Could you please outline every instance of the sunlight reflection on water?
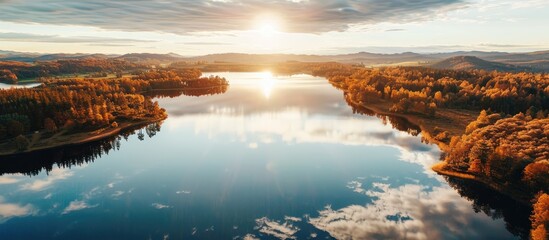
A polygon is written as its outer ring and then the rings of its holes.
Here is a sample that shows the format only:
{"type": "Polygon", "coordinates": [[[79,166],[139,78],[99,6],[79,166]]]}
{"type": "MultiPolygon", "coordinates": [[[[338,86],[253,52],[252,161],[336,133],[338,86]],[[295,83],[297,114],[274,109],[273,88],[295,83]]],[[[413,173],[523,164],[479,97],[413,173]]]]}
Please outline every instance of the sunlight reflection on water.
{"type": "MultiPolygon", "coordinates": [[[[33,177],[15,173],[0,175],[0,239],[92,239],[113,238],[139,239],[146,238],[161,239],[166,236],[176,239],[289,239],[328,238],[350,239],[389,238],[429,239],[462,238],[508,239],[514,237],[507,230],[503,220],[475,212],[472,201],[461,197],[445,180],[431,171],[430,166],[439,159],[440,152],[436,146],[422,143],[420,137],[399,131],[375,117],[356,115],[343,99],[343,94],[329,85],[325,79],[305,75],[275,76],[267,72],[257,73],[209,73],[226,77],[231,85],[226,94],[201,97],[184,96],[158,99],[160,105],[167,110],[169,117],[162,125],[162,130],[149,139],[140,142],[135,136],[117,139],[113,147],[104,142],[101,149],[76,149],[72,153],[81,154],[81,160],[70,158],[58,166],[51,160],[49,173],[32,168],[26,174],[39,173],[33,177]],[[104,154],[105,149],[121,149],[104,154]]],[[[70,156],[67,151],[30,159],[34,163],[48,157],[64,159],[70,156]]],[[[12,169],[25,169],[24,165],[12,169]]]]}

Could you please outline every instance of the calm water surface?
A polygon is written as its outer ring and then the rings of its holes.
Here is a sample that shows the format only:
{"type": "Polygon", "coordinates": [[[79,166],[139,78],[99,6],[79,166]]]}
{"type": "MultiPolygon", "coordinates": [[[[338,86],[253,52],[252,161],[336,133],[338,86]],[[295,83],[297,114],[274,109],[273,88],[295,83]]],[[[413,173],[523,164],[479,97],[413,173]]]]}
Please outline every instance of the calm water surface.
{"type": "MultiPolygon", "coordinates": [[[[459,182],[450,182],[432,172],[429,167],[441,157],[436,146],[422,143],[420,136],[397,130],[377,117],[355,114],[345,101],[342,93],[330,86],[325,79],[304,75],[288,77],[274,77],[267,73],[217,73],[230,81],[231,87],[227,93],[213,96],[160,98],[158,103],[169,112],[169,118],[161,124],[161,129],[138,130],[135,134],[76,149],[66,149],[5,160],[0,165],[0,239],[312,239],[316,238],[359,239],[511,239],[522,233],[522,223],[503,200],[474,195],[485,191],[459,182]]],[[[406,127],[413,133],[414,126],[406,127]]]]}
{"type": "Polygon", "coordinates": [[[39,83],[33,83],[35,82],[27,83],[14,84],[10,84],[2,83],[0,81],[0,89],[18,88],[30,88],[35,87],[39,85],[41,84],[39,83]]]}

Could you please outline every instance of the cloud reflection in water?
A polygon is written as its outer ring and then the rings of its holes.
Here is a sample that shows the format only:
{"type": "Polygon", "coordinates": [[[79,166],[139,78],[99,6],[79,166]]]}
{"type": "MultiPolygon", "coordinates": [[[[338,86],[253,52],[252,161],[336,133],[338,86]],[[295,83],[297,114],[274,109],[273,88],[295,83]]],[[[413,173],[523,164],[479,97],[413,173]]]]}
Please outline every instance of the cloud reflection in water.
{"type": "Polygon", "coordinates": [[[338,239],[447,239],[451,238],[464,239],[472,236],[483,237],[477,234],[481,233],[495,234],[490,237],[511,238],[510,234],[503,232],[498,232],[500,223],[496,221],[486,221],[487,216],[475,213],[471,207],[471,202],[463,199],[451,187],[434,187],[430,189],[424,186],[413,184],[409,184],[393,188],[383,183],[373,183],[374,187],[381,189],[382,191],[363,190],[359,184],[354,183],[354,191],[377,198],[373,203],[366,205],[353,205],[334,210],[330,207],[320,211],[318,217],[310,218],[309,223],[338,239]]]}
{"type": "Polygon", "coordinates": [[[437,161],[440,153],[436,146],[429,146],[421,142],[421,138],[402,132],[395,131],[389,126],[382,124],[378,119],[359,116],[334,116],[313,114],[299,108],[288,108],[281,111],[271,112],[262,112],[247,114],[234,109],[221,109],[210,107],[211,114],[196,114],[178,117],[173,117],[166,123],[165,128],[192,127],[197,135],[203,134],[212,139],[222,137],[228,137],[241,142],[251,148],[258,148],[258,143],[265,144],[280,142],[288,144],[310,143],[339,144],[358,146],[387,146],[396,148],[400,153],[400,158],[405,161],[420,164],[427,170],[437,161]]]}
{"type": "Polygon", "coordinates": [[[31,205],[29,204],[23,205],[14,203],[10,203],[6,202],[2,196],[0,196],[0,224],[5,222],[10,219],[14,217],[21,217],[31,215],[36,213],[36,209],[31,205]]]}

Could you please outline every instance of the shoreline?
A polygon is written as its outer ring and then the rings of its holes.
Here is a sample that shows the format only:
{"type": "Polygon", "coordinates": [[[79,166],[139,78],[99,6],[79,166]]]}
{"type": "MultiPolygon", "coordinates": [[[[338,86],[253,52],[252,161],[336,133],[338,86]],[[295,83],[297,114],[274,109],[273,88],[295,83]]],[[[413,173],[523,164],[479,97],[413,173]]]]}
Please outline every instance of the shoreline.
{"type": "Polygon", "coordinates": [[[462,111],[450,109],[438,109],[435,117],[428,117],[417,114],[410,114],[390,112],[388,109],[392,103],[384,101],[370,104],[357,103],[349,99],[347,100],[356,106],[360,106],[377,114],[402,118],[415,125],[421,129],[422,136],[431,143],[435,144],[443,151],[447,151],[449,145],[434,138],[433,133],[435,131],[435,127],[439,127],[441,130],[446,131],[452,136],[461,136],[465,131],[466,126],[472,121],[476,120],[478,113],[475,111],[468,111],[462,110],[462,111]]]}
{"type": "Polygon", "coordinates": [[[471,181],[482,184],[482,185],[500,193],[522,204],[529,206],[532,204],[528,198],[523,198],[521,193],[519,193],[513,190],[514,188],[505,187],[491,181],[472,175],[472,174],[455,171],[445,169],[447,162],[442,161],[434,165],[430,168],[439,175],[471,181]]]}
{"type": "MultiPolygon", "coordinates": [[[[122,121],[117,128],[108,127],[102,128],[91,131],[75,133],[64,135],[58,136],[56,140],[56,138],[43,139],[48,142],[57,140],[57,142],[49,143],[42,146],[34,147],[30,146],[27,150],[21,151],[14,150],[10,151],[4,151],[0,152],[0,157],[9,157],[36,152],[59,148],[71,146],[83,145],[89,143],[96,142],[116,135],[123,131],[139,126],[153,123],[164,120],[168,117],[164,116],[159,118],[143,119],[136,121],[122,121]],[[102,131],[99,134],[93,134],[98,131],[102,131]],[[59,141],[61,137],[65,140],[59,141]]],[[[33,135],[28,139],[32,139],[33,135]]]]}
{"type": "MultiPolygon", "coordinates": [[[[527,197],[515,187],[506,187],[487,179],[480,178],[472,174],[444,169],[447,164],[445,161],[440,161],[432,166],[431,165],[431,170],[440,175],[475,182],[502,194],[522,204],[529,206],[531,205],[530,199],[527,197]]],[[[427,124],[433,128],[435,127],[437,122],[444,121],[448,121],[448,119],[434,118],[436,119],[428,119],[418,115],[412,114],[394,113],[383,109],[388,103],[381,103],[363,104],[352,102],[351,103],[381,115],[399,117],[405,119],[411,123],[417,125],[421,130],[422,136],[432,143],[437,145],[442,152],[446,152],[449,147],[446,143],[440,142],[432,137],[428,127],[424,126],[427,124]]],[[[456,134],[458,129],[454,128],[451,134],[456,134]]],[[[440,127],[443,131],[449,131],[443,127],[440,127]]],[[[465,126],[460,135],[465,131],[465,126]]],[[[449,111],[443,111],[447,115],[449,111]]],[[[451,120],[452,122],[456,122],[456,120],[451,120]]],[[[458,110],[450,110],[453,112],[458,110]]]]}
{"type": "Polygon", "coordinates": [[[193,90],[202,90],[215,88],[227,86],[228,87],[231,85],[214,85],[216,86],[203,87],[185,88],[169,88],[157,89],[153,89],[145,91],[139,92],[140,94],[147,93],[158,91],[176,91],[193,90]]]}
{"type": "MultiPolygon", "coordinates": [[[[94,142],[119,134],[120,132],[136,126],[152,123],[164,120],[168,117],[166,113],[164,116],[146,119],[116,121],[119,123],[119,127],[114,128],[107,126],[98,129],[65,134],[63,129],[47,138],[42,139],[42,135],[46,132],[42,130],[38,133],[33,133],[26,135],[30,142],[29,146],[26,150],[20,151],[14,148],[12,142],[15,139],[11,139],[0,142],[0,157],[9,157],[52,149],[85,144],[87,143],[94,142]]],[[[221,84],[220,85],[201,87],[196,87],[152,89],[140,92],[138,93],[143,95],[149,93],[169,91],[202,90],[224,87],[229,87],[229,84],[225,85],[221,84]]]]}

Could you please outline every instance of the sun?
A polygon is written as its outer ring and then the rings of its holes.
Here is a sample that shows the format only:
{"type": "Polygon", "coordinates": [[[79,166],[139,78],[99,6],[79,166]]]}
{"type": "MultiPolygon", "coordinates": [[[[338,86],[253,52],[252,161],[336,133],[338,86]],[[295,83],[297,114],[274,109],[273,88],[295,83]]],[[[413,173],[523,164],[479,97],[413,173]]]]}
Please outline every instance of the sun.
{"type": "Polygon", "coordinates": [[[262,34],[269,35],[271,35],[277,32],[277,30],[276,26],[272,23],[264,23],[259,27],[258,31],[262,34]]]}
{"type": "Polygon", "coordinates": [[[255,19],[251,20],[251,27],[249,33],[250,39],[254,39],[254,43],[250,46],[258,51],[269,52],[275,51],[280,48],[284,44],[285,40],[284,29],[284,24],[283,19],[276,15],[272,14],[259,14],[255,19]]]}
{"type": "Polygon", "coordinates": [[[264,36],[271,36],[279,32],[280,30],[280,26],[279,21],[274,17],[270,16],[268,17],[261,17],[257,19],[256,18],[255,31],[257,32],[264,36]]]}

